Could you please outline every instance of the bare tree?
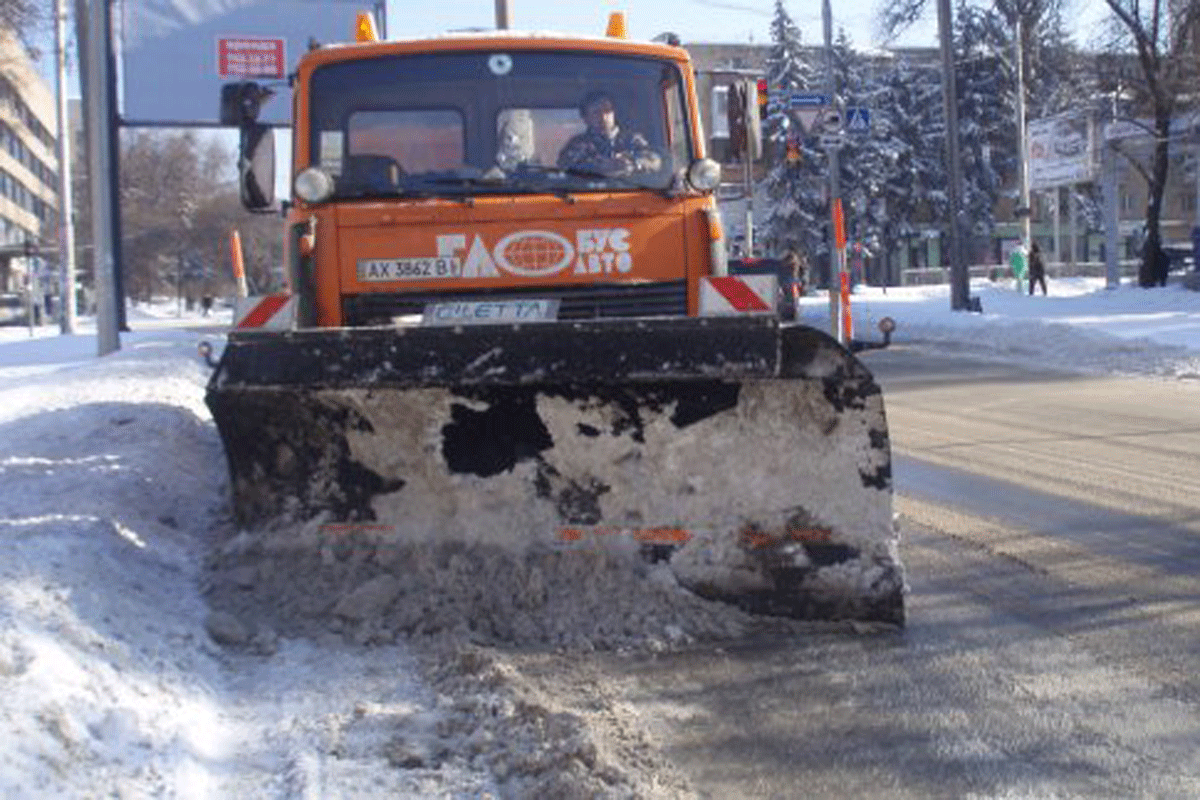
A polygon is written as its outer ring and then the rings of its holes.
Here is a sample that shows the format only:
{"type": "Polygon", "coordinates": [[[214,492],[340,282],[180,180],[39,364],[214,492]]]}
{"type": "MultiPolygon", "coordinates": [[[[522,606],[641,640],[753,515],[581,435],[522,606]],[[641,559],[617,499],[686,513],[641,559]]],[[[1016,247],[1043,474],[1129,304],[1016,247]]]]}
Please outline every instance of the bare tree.
{"type": "Polygon", "coordinates": [[[37,0],[0,0],[0,28],[7,28],[26,48],[32,57],[36,57],[39,53],[34,43],[40,27],[46,22],[48,10],[37,0]]]}
{"type": "Polygon", "coordinates": [[[213,139],[203,139],[194,132],[128,130],[122,142],[121,204],[125,230],[122,267],[128,293],[134,299],[147,300],[156,295],[179,292],[189,299],[206,294],[219,294],[228,284],[229,269],[228,232],[243,216],[228,166],[235,161],[227,146],[213,139]]]}
{"type": "Polygon", "coordinates": [[[1104,61],[1112,72],[1102,77],[1102,83],[1130,96],[1130,121],[1145,128],[1153,138],[1153,149],[1148,164],[1126,152],[1121,151],[1149,185],[1145,221],[1146,235],[1139,274],[1139,285],[1146,287],[1165,282],[1165,274],[1159,264],[1162,239],[1160,227],[1162,207],[1168,172],[1172,120],[1184,103],[1192,102],[1197,76],[1197,26],[1200,22],[1200,3],[1165,0],[1105,0],[1114,17],[1108,51],[1114,57],[1104,61]],[[1124,53],[1131,58],[1119,58],[1124,53]]]}
{"type": "MultiPolygon", "coordinates": [[[[235,228],[241,235],[250,290],[260,292],[280,289],[283,259],[283,223],[277,215],[248,215],[242,207],[231,166],[235,161],[232,145],[188,131],[155,129],[127,129],[123,132],[121,190],[124,236],[123,275],[128,296],[140,300],[183,293],[186,298],[232,295],[234,288],[229,239],[235,228]]],[[[82,257],[91,245],[86,170],[76,170],[74,195],[80,234],[76,241],[83,283],[91,285],[90,259],[82,257]]]]}
{"type": "MultiPolygon", "coordinates": [[[[1015,27],[1019,22],[1023,27],[1028,38],[1024,44],[1030,45],[1036,29],[1041,22],[1060,13],[1064,0],[992,0],[988,5],[992,6],[1001,17],[1015,27]]],[[[887,35],[894,36],[907,28],[921,18],[931,0],[884,0],[880,12],[880,22],[887,35]]],[[[1027,45],[1026,52],[1031,51],[1027,45]]]]}

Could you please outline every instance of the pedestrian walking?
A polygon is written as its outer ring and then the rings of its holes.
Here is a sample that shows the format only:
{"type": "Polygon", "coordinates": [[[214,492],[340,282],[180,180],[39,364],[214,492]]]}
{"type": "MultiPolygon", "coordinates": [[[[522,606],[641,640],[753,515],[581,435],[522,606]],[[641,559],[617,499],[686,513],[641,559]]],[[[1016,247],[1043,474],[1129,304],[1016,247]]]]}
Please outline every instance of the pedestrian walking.
{"type": "Polygon", "coordinates": [[[1160,245],[1155,256],[1155,272],[1154,277],[1158,286],[1163,287],[1167,285],[1169,273],[1171,268],[1171,258],[1164,249],[1160,245]]]}
{"type": "Polygon", "coordinates": [[[1035,242],[1030,247],[1028,263],[1029,285],[1029,295],[1032,296],[1036,285],[1040,284],[1043,295],[1047,295],[1047,289],[1045,273],[1045,265],[1039,245],[1035,242]]]}

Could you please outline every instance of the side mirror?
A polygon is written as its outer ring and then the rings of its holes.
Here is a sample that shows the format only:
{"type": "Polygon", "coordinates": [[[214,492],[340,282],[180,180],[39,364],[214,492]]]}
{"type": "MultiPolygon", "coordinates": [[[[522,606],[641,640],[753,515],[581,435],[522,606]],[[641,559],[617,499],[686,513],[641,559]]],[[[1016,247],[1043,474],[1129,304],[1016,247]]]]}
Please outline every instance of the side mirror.
{"type": "Polygon", "coordinates": [[[241,81],[224,84],[221,89],[220,104],[220,120],[223,125],[236,126],[240,129],[239,168],[240,195],[244,207],[252,211],[268,210],[275,205],[274,186],[275,150],[273,129],[257,122],[262,106],[273,94],[272,90],[252,81],[241,81]]]}
{"type": "Polygon", "coordinates": [[[262,105],[274,94],[270,89],[251,81],[225,83],[221,88],[220,105],[220,120],[222,125],[240,128],[249,123],[257,122],[262,105]]]}
{"type": "Polygon", "coordinates": [[[269,126],[253,122],[243,126],[241,130],[239,164],[239,179],[241,200],[245,208],[252,211],[270,210],[275,204],[275,147],[274,130],[269,126]]]}

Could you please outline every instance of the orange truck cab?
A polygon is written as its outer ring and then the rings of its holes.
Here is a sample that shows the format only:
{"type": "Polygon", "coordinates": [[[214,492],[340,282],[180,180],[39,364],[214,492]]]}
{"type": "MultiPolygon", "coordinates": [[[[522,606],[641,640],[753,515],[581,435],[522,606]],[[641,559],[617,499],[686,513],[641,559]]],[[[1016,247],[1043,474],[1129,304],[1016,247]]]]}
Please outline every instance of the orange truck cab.
{"type": "MultiPolygon", "coordinates": [[[[559,320],[698,315],[700,303],[699,277],[725,274],[725,250],[713,194],[720,168],[705,156],[690,62],[685,49],[664,44],[491,31],[408,41],[369,41],[320,47],[302,56],[294,77],[293,190],[287,213],[291,290],[298,300],[297,321],[299,328],[389,325],[438,313],[446,323],[490,316],[492,321],[559,320]],[[566,145],[586,130],[582,103],[601,93],[611,100],[619,136],[635,135],[652,153],[653,169],[603,169],[563,161],[566,145]]],[[[232,84],[223,95],[226,120],[243,128],[243,197],[249,207],[271,207],[270,131],[254,122],[253,111],[266,93],[253,84],[232,84]]]]}

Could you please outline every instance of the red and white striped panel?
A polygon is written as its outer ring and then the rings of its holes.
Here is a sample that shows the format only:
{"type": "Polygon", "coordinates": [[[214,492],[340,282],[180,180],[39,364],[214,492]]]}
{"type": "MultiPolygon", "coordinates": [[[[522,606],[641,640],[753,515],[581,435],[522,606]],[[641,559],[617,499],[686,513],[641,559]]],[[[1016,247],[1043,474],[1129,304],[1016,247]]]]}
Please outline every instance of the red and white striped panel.
{"type": "Polygon", "coordinates": [[[777,278],[772,275],[747,275],[745,276],[722,276],[702,278],[700,286],[700,315],[707,316],[734,315],[752,313],[776,313],[777,278]]]}
{"type": "Polygon", "coordinates": [[[236,299],[234,309],[234,327],[240,329],[283,330],[291,330],[294,326],[296,302],[295,296],[285,293],[263,296],[254,296],[236,299]]]}

